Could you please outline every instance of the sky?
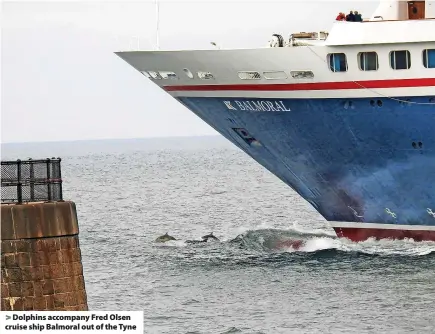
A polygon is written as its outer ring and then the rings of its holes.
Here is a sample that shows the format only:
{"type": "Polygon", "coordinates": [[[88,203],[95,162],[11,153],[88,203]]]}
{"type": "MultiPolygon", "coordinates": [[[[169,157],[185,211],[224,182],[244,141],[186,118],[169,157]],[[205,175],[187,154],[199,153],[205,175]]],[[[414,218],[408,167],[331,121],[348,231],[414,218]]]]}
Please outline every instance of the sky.
{"type": "MultiPolygon", "coordinates": [[[[1,143],[18,142],[64,141],[72,140],[217,135],[216,131],[113,53],[117,51],[156,49],[156,5],[154,1],[45,1],[3,1],[1,12],[1,143]]],[[[329,30],[338,12],[342,11],[357,10],[368,18],[378,5],[378,1],[261,1],[198,0],[194,1],[159,0],[159,33],[160,49],[208,49],[212,40],[224,48],[239,47],[264,47],[273,33],[281,33],[286,39],[291,32],[329,30]]]]}

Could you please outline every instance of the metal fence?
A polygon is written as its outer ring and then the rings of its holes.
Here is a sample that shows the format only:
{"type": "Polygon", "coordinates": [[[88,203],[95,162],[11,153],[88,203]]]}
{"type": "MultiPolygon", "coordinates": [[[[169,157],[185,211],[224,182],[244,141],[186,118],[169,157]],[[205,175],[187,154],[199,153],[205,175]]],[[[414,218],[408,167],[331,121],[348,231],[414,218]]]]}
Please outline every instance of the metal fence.
{"type": "Polygon", "coordinates": [[[14,161],[1,161],[1,203],[18,203],[46,201],[59,201],[63,200],[62,195],[61,162],[61,158],[51,158],[53,159],[35,160],[30,159],[25,161],[20,160],[14,161]]]}

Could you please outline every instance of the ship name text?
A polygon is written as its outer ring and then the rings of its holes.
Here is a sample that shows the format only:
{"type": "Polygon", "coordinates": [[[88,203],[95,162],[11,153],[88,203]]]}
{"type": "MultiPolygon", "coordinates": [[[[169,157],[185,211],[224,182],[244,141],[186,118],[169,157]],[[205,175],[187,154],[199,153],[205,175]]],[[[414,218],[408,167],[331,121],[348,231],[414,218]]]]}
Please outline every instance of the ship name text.
{"type": "Polygon", "coordinates": [[[260,100],[242,101],[235,100],[233,101],[223,101],[226,107],[230,110],[254,111],[267,112],[291,111],[291,109],[285,106],[284,102],[280,100],[278,101],[258,101],[260,100]]]}

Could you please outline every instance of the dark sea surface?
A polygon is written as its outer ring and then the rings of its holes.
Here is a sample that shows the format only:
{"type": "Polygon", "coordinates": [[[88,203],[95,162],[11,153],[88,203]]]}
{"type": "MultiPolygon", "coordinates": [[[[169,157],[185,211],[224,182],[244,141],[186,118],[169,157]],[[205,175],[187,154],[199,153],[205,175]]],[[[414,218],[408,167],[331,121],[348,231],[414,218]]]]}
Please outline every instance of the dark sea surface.
{"type": "Polygon", "coordinates": [[[63,157],[64,199],[76,201],[80,228],[80,240],[89,310],[144,310],[144,326],[147,333],[435,333],[435,243],[415,243],[411,241],[369,241],[357,244],[337,238],[327,223],[314,209],[287,186],[245,154],[220,137],[87,141],[32,144],[2,144],[2,159],[63,157]],[[223,242],[217,243],[186,244],[184,240],[198,239],[212,231],[223,242]],[[303,246],[298,250],[288,247],[276,247],[278,241],[303,240],[303,246]],[[178,240],[156,245],[154,239],[167,232],[178,240]]]}

